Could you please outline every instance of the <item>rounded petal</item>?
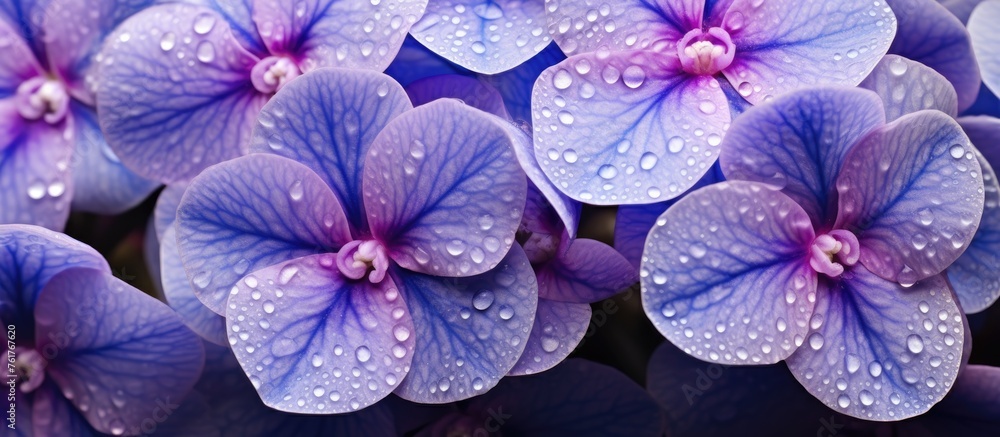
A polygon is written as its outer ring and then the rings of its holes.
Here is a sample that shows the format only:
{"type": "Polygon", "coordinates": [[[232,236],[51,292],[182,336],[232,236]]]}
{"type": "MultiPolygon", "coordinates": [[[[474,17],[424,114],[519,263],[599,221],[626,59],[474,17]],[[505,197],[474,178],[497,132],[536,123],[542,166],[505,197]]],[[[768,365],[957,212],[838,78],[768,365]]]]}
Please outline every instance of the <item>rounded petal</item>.
{"type": "Polygon", "coordinates": [[[631,0],[608,3],[597,0],[545,0],[548,31],[565,54],[570,55],[596,51],[603,47],[615,50],[626,50],[650,48],[668,50],[690,30],[702,27],[702,18],[706,0],[631,0]]]}
{"type": "Polygon", "coordinates": [[[965,328],[961,312],[943,276],[933,276],[908,288],[881,278],[859,265],[845,272],[837,281],[823,280],[818,290],[816,308],[807,340],[786,362],[798,381],[822,402],[839,413],[874,421],[895,421],[922,414],[945,396],[957,376],[962,355],[965,328]]]}
{"type": "Polygon", "coordinates": [[[564,360],[576,347],[584,336],[589,326],[592,312],[589,304],[560,302],[539,297],[537,311],[530,335],[521,357],[507,375],[518,376],[536,374],[550,369],[564,360]]]}
{"type": "Polygon", "coordinates": [[[420,42],[440,56],[463,67],[478,73],[495,74],[515,68],[544,49],[552,41],[545,29],[545,13],[543,0],[503,0],[484,2],[477,0],[435,0],[428,3],[426,14],[413,27],[410,32],[420,42]]]}
{"type": "Polygon", "coordinates": [[[778,362],[793,353],[808,329],[807,322],[813,311],[817,274],[806,261],[808,245],[814,240],[814,232],[805,211],[786,195],[760,184],[745,182],[723,182],[696,191],[682,199],[664,213],[649,234],[640,271],[643,309],[662,335],[689,354],[706,361],[729,364],[768,364],[778,362]]]}
{"type": "Polygon", "coordinates": [[[368,151],[375,138],[390,121],[412,107],[403,88],[386,75],[362,70],[332,69],[321,69],[306,74],[287,84],[263,108],[256,124],[251,141],[251,151],[274,154],[294,160],[312,169],[335,193],[343,206],[354,235],[358,237],[369,232],[362,197],[362,173],[368,151]]]}
{"type": "Polygon", "coordinates": [[[888,6],[865,0],[842,0],[835,3],[792,0],[774,0],[762,3],[756,0],[734,0],[726,13],[726,27],[736,47],[736,56],[733,62],[723,73],[745,99],[756,105],[796,89],[820,85],[857,85],[869,74],[888,49],[896,34],[896,18],[888,6]]]}
{"type": "Polygon", "coordinates": [[[257,59],[237,44],[226,21],[210,9],[178,3],[151,7],[129,18],[109,36],[103,52],[104,59],[98,80],[97,106],[100,124],[108,143],[124,164],[141,176],[167,183],[189,180],[208,166],[245,153],[253,121],[267,97],[255,91],[250,80],[250,71],[257,59]]]}
{"type": "Polygon", "coordinates": [[[445,403],[469,398],[488,391],[513,368],[526,346],[537,308],[537,284],[528,259],[519,246],[513,246],[497,267],[481,275],[465,278],[442,278],[396,269],[392,276],[403,292],[413,318],[417,343],[410,372],[394,393],[405,399],[422,403],[445,403]]]}
{"type": "Polygon", "coordinates": [[[74,189],[72,199],[72,206],[75,211],[83,211],[106,215],[119,214],[139,204],[150,194],[161,185],[157,182],[140,177],[124,166],[104,139],[97,122],[97,116],[92,108],[82,106],[74,102],[72,108],[76,130],[75,135],[76,144],[71,163],[74,189]]]}
{"type": "Polygon", "coordinates": [[[974,52],[979,64],[982,80],[989,89],[995,94],[1000,94],[1000,33],[995,32],[995,26],[1000,18],[1000,2],[992,1],[985,1],[974,9],[968,21],[968,31],[971,36],[971,41],[974,52]]]}
{"type": "Polygon", "coordinates": [[[177,212],[177,239],[182,261],[199,299],[216,313],[225,314],[225,304],[231,289],[244,274],[291,259],[323,252],[333,252],[351,240],[347,222],[337,198],[317,174],[301,164],[283,157],[261,154],[253,154],[214,166],[192,181],[182,200],[177,212]]]}
{"type": "Polygon", "coordinates": [[[442,98],[453,98],[458,99],[473,107],[507,120],[511,119],[505,108],[503,99],[498,90],[484,81],[476,78],[458,75],[438,75],[417,80],[406,86],[406,93],[415,107],[442,98]]]}
{"type": "Polygon", "coordinates": [[[272,53],[287,53],[294,54],[307,71],[317,67],[342,67],[382,71],[389,65],[401,46],[410,28],[424,13],[428,0],[392,0],[374,1],[308,0],[292,3],[280,0],[253,0],[253,19],[262,38],[272,53]]]}
{"type": "MultiPolygon", "coordinates": [[[[0,60],[0,98],[5,98],[14,94],[22,82],[38,75],[42,74],[43,70],[36,59],[28,42],[23,39],[20,31],[0,17],[0,40],[6,43],[3,48],[5,55],[0,60]]],[[[9,120],[8,115],[4,114],[4,120],[9,120]]]]}
{"type": "Polygon", "coordinates": [[[54,380],[64,394],[82,413],[90,424],[100,432],[120,435],[126,430],[134,429],[164,402],[181,402],[201,374],[204,361],[204,352],[201,339],[187,328],[169,307],[103,271],[84,268],[66,270],[52,278],[39,296],[35,311],[35,320],[38,334],[36,348],[47,361],[46,374],[54,380]]]}
{"type": "Polygon", "coordinates": [[[871,73],[859,86],[876,92],[882,100],[888,122],[892,121],[906,114],[926,109],[939,110],[953,117],[957,116],[957,96],[951,83],[941,74],[918,62],[896,55],[885,56],[871,73]]]}
{"type": "Polygon", "coordinates": [[[836,218],[837,195],[834,183],[846,156],[856,142],[871,130],[886,123],[882,105],[877,95],[866,90],[847,88],[817,88],[792,93],[751,109],[735,119],[723,142],[720,163],[727,179],[759,182],[774,186],[790,197],[804,209],[817,229],[826,230],[836,218]]]}
{"type": "Polygon", "coordinates": [[[51,125],[43,121],[29,122],[20,117],[12,99],[0,100],[0,120],[5,120],[4,126],[0,126],[0,189],[4,194],[0,203],[0,224],[20,223],[36,225],[59,231],[63,229],[69,214],[71,200],[73,196],[73,177],[69,169],[72,157],[74,136],[71,122],[64,122],[57,125],[51,125]]]}
{"type": "MultiPolygon", "coordinates": [[[[555,212],[569,237],[576,238],[582,207],[580,203],[567,196],[555,186],[542,170],[536,158],[531,137],[526,133],[515,126],[510,125],[505,127],[510,133],[514,151],[522,169],[527,176],[530,183],[528,191],[528,208],[533,203],[543,210],[555,212]]],[[[557,234],[562,231],[551,230],[557,234]]],[[[529,211],[525,210],[524,214],[528,215],[529,211]]]]}
{"type": "Polygon", "coordinates": [[[855,232],[861,246],[860,262],[874,273],[888,280],[909,284],[940,273],[964,252],[978,227],[984,206],[984,190],[981,170],[971,144],[959,125],[953,119],[937,111],[922,111],[906,115],[887,125],[877,128],[859,142],[846,157],[837,181],[839,196],[838,216],[835,228],[855,232]]]}
{"type": "Polygon", "coordinates": [[[535,154],[541,167],[556,186],[571,198],[587,203],[605,205],[654,203],[676,197],[694,185],[716,160],[723,134],[730,121],[729,105],[715,78],[706,76],[694,77],[682,72],[677,58],[650,51],[613,52],[609,55],[585,54],[574,56],[544,71],[535,83],[532,96],[535,154]]]}
{"type": "Polygon", "coordinates": [[[0,252],[0,320],[9,325],[14,324],[18,330],[17,334],[20,339],[33,340],[35,325],[31,318],[34,311],[37,296],[53,276],[66,269],[76,267],[83,267],[110,272],[110,268],[102,255],[90,247],[67,236],[37,226],[21,225],[0,225],[0,245],[5,249],[0,252]]]}
{"type": "Polygon", "coordinates": [[[227,315],[230,343],[236,356],[266,405],[282,411],[307,414],[332,414],[354,411],[373,404],[392,392],[406,375],[414,353],[414,324],[395,284],[387,277],[377,284],[344,278],[335,266],[335,254],[323,254],[304,257],[271,266],[251,273],[238,283],[229,301],[227,315]]]}
{"type": "Polygon", "coordinates": [[[490,270],[500,262],[513,242],[525,202],[526,180],[518,165],[512,147],[515,140],[505,126],[507,122],[450,98],[423,105],[396,118],[377,136],[369,151],[364,172],[363,195],[372,234],[386,245],[390,257],[404,268],[423,273],[448,276],[471,276],[490,270]]]}
{"type": "Polygon", "coordinates": [[[959,111],[963,111],[971,106],[977,98],[981,81],[976,55],[973,50],[970,35],[961,21],[935,0],[885,0],[898,19],[898,31],[888,52],[900,55],[930,67],[945,77],[954,87],[957,94],[959,111]]]}
{"type": "MultiPolygon", "coordinates": [[[[668,201],[642,205],[619,205],[615,221],[614,238],[614,248],[632,264],[637,271],[640,267],[642,254],[649,231],[661,214],[682,197],[678,197],[668,201]]],[[[724,178],[718,165],[714,165],[688,193],[702,187],[723,181],[724,178]]]]}
{"type": "Polygon", "coordinates": [[[536,375],[505,379],[493,390],[472,400],[466,410],[470,414],[477,414],[485,419],[502,414],[508,415],[501,429],[505,435],[582,435],[649,437],[662,435],[662,414],[647,393],[630,379],[614,368],[580,359],[572,359],[546,372],[536,375]]]}
{"type": "Polygon", "coordinates": [[[163,295],[166,301],[177,313],[188,327],[203,338],[216,344],[226,345],[226,319],[207,307],[196,296],[192,285],[183,267],[177,245],[176,233],[173,226],[169,226],[160,241],[160,278],[163,295]]]}
{"type": "Polygon", "coordinates": [[[587,303],[597,302],[612,296],[638,281],[638,271],[620,254],[611,247],[599,241],[580,238],[568,242],[563,250],[549,262],[537,267],[536,272],[539,284],[539,294],[541,298],[564,302],[587,303]]]}

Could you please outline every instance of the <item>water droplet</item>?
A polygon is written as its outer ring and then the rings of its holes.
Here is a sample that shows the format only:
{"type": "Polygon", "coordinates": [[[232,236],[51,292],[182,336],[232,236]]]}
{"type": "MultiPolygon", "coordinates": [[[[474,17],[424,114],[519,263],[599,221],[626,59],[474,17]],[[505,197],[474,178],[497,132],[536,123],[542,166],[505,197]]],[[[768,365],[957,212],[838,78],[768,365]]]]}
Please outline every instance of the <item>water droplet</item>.
{"type": "Polygon", "coordinates": [[[206,34],[211,31],[215,24],[216,20],[214,14],[210,13],[203,13],[195,18],[193,28],[196,33],[202,35],[206,34]]]}
{"type": "Polygon", "coordinates": [[[407,340],[410,336],[410,330],[406,327],[401,325],[397,325],[394,329],[394,336],[396,340],[402,342],[407,340]]]}
{"type": "Polygon", "coordinates": [[[623,81],[627,87],[634,89],[642,85],[646,77],[644,70],[640,66],[633,65],[625,69],[622,74],[623,81]]]}
{"type": "Polygon", "coordinates": [[[847,408],[849,407],[851,402],[849,397],[845,394],[841,394],[838,398],[837,403],[838,401],[838,405],[842,408],[847,408]]]}
{"type": "Polygon", "coordinates": [[[955,159],[959,159],[965,156],[966,149],[960,144],[956,144],[951,146],[949,150],[950,155],[955,159]]]}
{"type": "Polygon", "coordinates": [[[553,85],[558,89],[566,89],[571,86],[573,79],[569,72],[563,69],[557,71],[553,77],[553,85]]]}
{"type": "Polygon", "coordinates": [[[656,154],[651,152],[645,152],[640,158],[640,167],[645,170],[649,170],[653,168],[658,163],[658,158],[656,154]]]}
{"type": "Polygon", "coordinates": [[[875,399],[873,394],[867,390],[862,390],[859,394],[859,398],[861,402],[864,406],[869,406],[874,403],[875,399]]]}
{"type": "Polygon", "coordinates": [[[575,117],[570,113],[566,111],[562,111],[558,113],[558,118],[561,123],[568,126],[574,123],[575,117]]]}
{"type": "Polygon", "coordinates": [[[280,270],[279,275],[279,284],[286,285],[292,280],[299,270],[297,266],[290,264],[285,266],[280,270]]]}
{"type": "Polygon", "coordinates": [[[810,346],[813,350],[817,350],[821,349],[824,343],[824,337],[819,332],[815,332],[810,335],[808,340],[810,346]]]}
{"type": "Polygon", "coordinates": [[[35,182],[29,186],[27,192],[28,196],[32,199],[38,200],[44,197],[46,192],[46,188],[44,184],[40,182],[35,182]]]}
{"type": "Polygon", "coordinates": [[[486,290],[482,290],[476,294],[473,299],[473,307],[481,311],[488,309],[493,303],[495,299],[493,292],[486,290]]]}
{"type": "Polygon", "coordinates": [[[668,140],[668,150],[672,153],[678,153],[682,151],[685,144],[685,140],[680,137],[675,136],[668,140]]]}
{"type": "Polygon", "coordinates": [[[915,354],[922,352],[924,347],[923,341],[920,336],[915,334],[911,334],[906,338],[907,347],[909,351],[915,354]]]}
{"type": "Polygon", "coordinates": [[[905,74],[908,68],[907,64],[903,59],[899,58],[894,58],[889,64],[889,68],[891,73],[897,76],[901,76],[905,74]]]}
{"type": "Polygon", "coordinates": [[[557,350],[559,346],[559,342],[557,339],[549,337],[542,337],[541,343],[542,349],[546,352],[551,353],[557,350]]]}
{"type": "Polygon", "coordinates": [[[514,313],[514,309],[506,305],[503,305],[500,310],[499,313],[500,318],[504,320],[509,320],[513,317],[514,313]]]}
{"type": "Polygon", "coordinates": [[[874,361],[869,364],[868,370],[872,377],[879,377],[882,373],[882,369],[883,371],[881,364],[876,361],[874,361]]]}
{"type": "Polygon", "coordinates": [[[265,301],[262,306],[265,312],[265,313],[270,314],[274,313],[275,309],[275,306],[273,302],[269,301],[265,301]]]}
{"type": "Polygon", "coordinates": [[[577,162],[578,156],[574,149],[566,149],[562,155],[563,158],[566,162],[571,164],[577,162]]]}
{"type": "Polygon", "coordinates": [[[603,165],[599,168],[598,173],[603,179],[609,180],[617,176],[618,172],[617,168],[612,165],[608,164],[607,165],[603,165]]]}
{"type": "Polygon", "coordinates": [[[861,360],[858,356],[854,354],[848,353],[846,357],[846,364],[848,372],[852,374],[856,372],[860,368],[861,364],[861,360]]]}
{"type": "Polygon", "coordinates": [[[478,54],[482,54],[486,52],[486,48],[485,44],[480,41],[477,41],[472,43],[471,47],[472,51],[478,54]]]}
{"type": "Polygon", "coordinates": [[[707,252],[707,248],[703,244],[699,243],[694,243],[689,247],[689,251],[692,256],[699,259],[705,256],[707,252]]]}
{"type": "Polygon", "coordinates": [[[160,46],[163,51],[170,51],[175,46],[176,42],[176,35],[172,32],[167,32],[162,35],[160,42],[160,46]]]}
{"type": "Polygon", "coordinates": [[[371,357],[371,351],[365,346],[361,346],[356,349],[356,356],[357,360],[363,363],[368,361],[371,357]]]}
{"type": "Polygon", "coordinates": [[[466,248],[465,242],[458,240],[450,240],[446,245],[446,249],[449,254],[453,256],[458,256],[465,252],[466,248]]]}
{"type": "Polygon", "coordinates": [[[482,390],[484,386],[483,380],[478,377],[473,380],[472,386],[474,390],[482,390]]]}

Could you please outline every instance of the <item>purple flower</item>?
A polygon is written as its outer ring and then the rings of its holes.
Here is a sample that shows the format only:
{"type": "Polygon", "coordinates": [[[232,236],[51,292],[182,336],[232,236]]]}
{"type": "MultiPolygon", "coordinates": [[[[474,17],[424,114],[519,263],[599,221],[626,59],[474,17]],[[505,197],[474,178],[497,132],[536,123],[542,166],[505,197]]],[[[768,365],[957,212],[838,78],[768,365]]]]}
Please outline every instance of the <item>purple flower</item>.
{"type": "Polygon", "coordinates": [[[958,372],[966,330],[962,313],[942,272],[967,249],[979,223],[985,201],[981,170],[968,139],[954,120],[938,111],[918,111],[886,124],[883,106],[875,93],[860,89],[824,88],[794,93],[748,111],[734,122],[724,142],[720,163],[728,181],[703,188],[683,198],[662,215],[649,235],[640,272],[645,312],[670,341],[696,358],[724,364],[769,364],[784,360],[797,379],[820,401],[841,413],[870,420],[899,420],[923,413],[948,392],[958,372]]]}
{"type": "Polygon", "coordinates": [[[511,134],[505,122],[454,100],[442,100],[413,109],[401,86],[380,73],[323,68],[288,83],[262,110],[249,147],[256,153],[213,166],[194,179],[181,201],[175,226],[181,259],[198,296],[212,311],[226,315],[230,345],[267,405],[288,412],[335,413],[358,410],[393,392],[408,400],[437,403],[467,398],[489,389],[512,368],[524,349],[537,304],[537,286],[526,255],[513,241],[524,204],[526,182],[511,148],[511,134]]]}
{"type": "Polygon", "coordinates": [[[675,198],[693,186],[717,159],[722,139],[733,117],[730,105],[757,104],[802,87],[829,84],[857,85],[888,50],[896,31],[896,20],[890,8],[881,2],[854,0],[839,1],[757,0],[708,1],[702,0],[664,1],[633,0],[611,4],[588,0],[550,1],[547,7],[550,34],[570,58],[544,71],[535,83],[532,100],[535,154],[548,177],[571,198],[594,204],[647,204],[675,198]]]}
{"type": "MultiPolygon", "coordinates": [[[[996,267],[1000,262],[1000,241],[996,237],[1000,231],[1000,185],[990,162],[1000,163],[1000,152],[997,148],[997,134],[1000,130],[1000,121],[992,117],[961,117],[958,122],[971,140],[971,144],[982,148],[974,151],[981,168],[985,194],[984,211],[978,228],[968,248],[947,270],[948,279],[964,311],[969,314],[984,310],[1000,297],[1000,272],[996,267]]],[[[906,114],[925,109],[935,109],[954,117],[957,113],[958,96],[951,83],[943,76],[925,65],[894,55],[887,55],[860,86],[876,92],[883,101],[887,121],[892,121],[906,114]]]]}
{"type": "Polygon", "coordinates": [[[71,208],[107,214],[121,212],[137,204],[156,187],[155,183],[139,178],[123,167],[108,147],[97,124],[92,87],[95,77],[93,55],[107,33],[122,19],[146,6],[147,1],[130,4],[108,1],[100,1],[88,4],[80,1],[39,2],[29,1],[13,1],[0,6],[0,39],[3,43],[4,56],[0,63],[0,187],[5,193],[0,208],[0,223],[28,223],[61,231],[71,208]]]}
{"type": "MultiPolygon", "coordinates": [[[[549,369],[564,360],[580,342],[586,332],[591,316],[590,303],[606,299],[638,280],[638,267],[632,267],[624,257],[612,248],[596,240],[576,237],[581,205],[558,191],[547,179],[534,158],[530,136],[509,125],[515,153],[528,178],[527,202],[516,238],[530,261],[537,279],[539,292],[538,307],[532,330],[523,354],[515,367],[510,371],[511,375],[533,374],[549,369]]],[[[510,121],[499,91],[480,80],[454,75],[442,75],[419,80],[406,87],[411,100],[415,106],[442,98],[458,98],[470,105],[510,121]]]]}
{"type": "Polygon", "coordinates": [[[314,0],[291,2],[272,0],[212,3],[212,7],[174,4],[152,7],[122,23],[102,51],[103,63],[98,104],[101,125],[113,149],[128,167],[147,177],[168,183],[189,180],[208,166],[247,153],[253,122],[264,103],[282,86],[302,73],[321,67],[356,68],[383,71],[399,49],[410,26],[422,16],[427,0],[392,0],[374,1],[314,0]]]}
{"type": "Polygon", "coordinates": [[[484,2],[479,0],[429,0],[426,13],[409,31],[416,40],[438,55],[476,73],[495,74],[515,68],[545,49],[552,40],[545,28],[545,6],[543,0],[501,0],[484,2]]]}
{"type": "Polygon", "coordinates": [[[0,252],[0,320],[15,344],[13,368],[18,378],[16,395],[17,435],[34,436],[110,434],[140,435],[142,422],[153,415],[163,405],[181,401],[198,378],[204,361],[204,352],[200,341],[168,307],[114,277],[104,259],[93,249],[67,237],[38,227],[25,225],[0,225],[0,241],[5,249],[0,252]]]}
{"type": "Polygon", "coordinates": [[[968,21],[968,30],[971,35],[972,46],[979,63],[979,67],[982,77],[982,81],[993,94],[1000,94],[1000,36],[994,28],[997,18],[1000,17],[1000,1],[989,0],[981,3],[974,9],[968,21]]]}

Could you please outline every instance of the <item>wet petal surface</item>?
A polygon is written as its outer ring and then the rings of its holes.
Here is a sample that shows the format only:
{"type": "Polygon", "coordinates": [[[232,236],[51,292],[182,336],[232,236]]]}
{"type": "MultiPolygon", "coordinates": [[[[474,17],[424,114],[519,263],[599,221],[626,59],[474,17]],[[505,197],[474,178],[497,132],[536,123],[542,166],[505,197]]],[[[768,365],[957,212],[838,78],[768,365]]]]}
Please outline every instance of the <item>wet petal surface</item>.
{"type": "Polygon", "coordinates": [[[387,277],[376,285],[365,280],[353,281],[342,276],[335,266],[335,254],[319,254],[296,259],[255,271],[240,280],[229,301],[227,313],[228,336],[236,356],[266,405],[281,411],[314,414],[330,414],[354,411],[372,404],[389,394],[407,374],[413,356],[415,340],[413,322],[393,280],[387,277]]]}
{"type": "Polygon", "coordinates": [[[546,28],[546,17],[543,0],[436,0],[429,2],[426,13],[412,28],[411,33],[418,41],[439,55],[465,68],[479,73],[496,74],[516,67],[544,49],[551,40],[546,28]]]}
{"type": "Polygon", "coordinates": [[[226,21],[215,13],[205,8],[181,4],[172,4],[152,7],[128,19],[110,35],[104,50],[104,63],[98,83],[101,91],[97,99],[98,114],[106,139],[122,162],[141,176],[167,183],[191,179],[207,166],[245,154],[253,121],[267,98],[254,89],[250,81],[250,71],[257,59],[237,44],[226,21]]]}
{"type": "Polygon", "coordinates": [[[585,54],[574,56],[544,71],[535,83],[532,98],[535,155],[546,174],[559,189],[572,198],[581,202],[604,205],[653,203],[676,197],[695,184],[716,160],[725,129],[730,120],[729,107],[716,79],[707,76],[693,77],[683,73],[676,57],[669,57],[650,51],[613,52],[609,55],[585,54]]]}
{"type": "Polygon", "coordinates": [[[957,116],[957,96],[954,88],[944,76],[927,66],[900,56],[891,54],[885,56],[871,73],[859,86],[876,92],[883,101],[887,121],[892,121],[908,113],[926,109],[936,109],[953,117],[957,116]]]}
{"type": "Polygon", "coordinates": [[[969,33],[961,21],[950,13],[947,8],[933,0],[886,0],[887,4],[892,8],[898,20],[898,32],[888,52],[900,55],[928,66],[942,75],[953,85],[957,94],[958,111],[963,111],[972,105],[978,94],[981,80],[976,57],[971,44],[969,33]]]}
{"type": "Polygon", "coordinates": [[[308,0],[291,3],[279,0],[253,0],[253,19],[261,36],[271,53],[293,55],[299,58],[300,67],[306,72],[319,67],[335,67],[354,68],[381,71],[387,67],[398,51],[410,27],[422,16],[427,5],[427,0],[386,0],[376,1],[308,0]]]}
{"type": "Polygon", "coordinates": [[[105,433],[121,435],[127,426],[133,427],[139,424],[164,402],[181,401],[201,374],[204,358],[202,340],[187,328],[169,307],[103,271],[83,268],[74,268],[62,272],[49,281],[40,295],[34,311],[38,334],[36,347],[48,361],[46,372],[94,428],[105,433]]]}
{"type": "Polygon", "coordinates": [[[786,195],[760,184],[747,182],[723,182],[699,190],[683,198],[662,215],[649,235],[640,272],[643,308],[658,330],[669,340],[689,354],[706,361],[731,364],[770,364],[786,358],[802,343],[816,298],[816,273],[806,260],[806,253],[815,236],[805,211],[786,195]]]}
{"type": "Polygon", "coordinates": [[[810,322],[811,330],[805,343],[786,362],[798,381],[826,405],[838,412],[863,419],[879,421],[900,420],[923,413],[943,398],[955,381],[962,356],[965,329],[961,312],[944,278],[936,275],[907,288],[880,278],[858,264],[835,282],[822,281],[818,293],[816,310],[810,322]]]}
{"type": "Polygon", "coordinates": [[[752,108],[736,119],[723,142],[720,164],[728,180],[746,180],[764,183],[778,187],[804,209],[817,229],[827,230],[836,218],[837,196],[835,182],[847,154],[858,140],[874,128],[884,124],[885,120],[880,100],[875,94],[867,91],[844,88],[819,88],[795,93],[776,99],[772,103],[752,108]]]}
{"type": "Polygon", "coordinates": [[[755,105],[795,89],[812,86],[839,84],[853,86],[861,82],[875,66],[888,49],[896,33],[896,19],[889,7],[883,4],[860,0],[849,0],[834,2],[805,2],[794,0],[782,0],[762,2],[757,0],[734,0],[726,14],[724,25],[736,46],[736,57],[732,64],[723,72],[742,97],[755,105]]]}
{"type": "Polygon", "coordinates": [[[596,0],[545,0],[549,33],[567,55],[596,51],[603,47],[618,50],[644,49],[648,48],[669,50],[690,30],[701,27],[703,11],[706,2],[702,0],[656,0],[652,1],[634,0],[607,3],[596,0]]]}
{"type": "Polygon", "coordinates": [[[514,246],[496,268],[483,274],[467,278],[440,278],[398,269],[391,275],[402,291],[414,320],[416,344],[411,370],[395,393],[404,399],[422,403],[444,403],[468,398],[487,392],[514,367],[526,346],[537,308],[537,283],[528,260],[520,246],[514,246]]]}
{"type": "Polygon", "coordinates": [[[282,157],[260,154],[254,154],[215,166],[192,181],[178,209],[177,236],[182,261],[199,299],[215,312],[225,314],[225,303],[232,287],[247,273],[291,259],[322,252],[333,252],[351,240],[346,218],[335,195],[316,173],[301,164],[282,157]]]}
{"type": "Polygon", "coordinates": [[[284,156],[307,166],[319,175],[334,192],[342,204],[354,236],[359,237],[369,232],[362,197],[362,174],[368,150],[375,138],[390,121],[412,107],[403,89],[389,77],[378,73],[358,70],[324,69],[301,76],[281,89],[262,110],[255,127],[251,141],[251,151],[284,156]]]}
{"type": "Polygon", "coordinates": [[[923,111],[904,116],[889,124],[873,131],[855,146],[845,160],[836,184],[840,198],[836,228],[853,231],[861,244],[861,263],[874,273],[889,280],[910,284],[941,272],[966,249],[978,226],[983,210],[984,199],[982,173],[970,142],[957,123],[945,114],[935,111],[923,111]]]}
{"type": "Polygon", "coordinates": [[[369,151],[364,171],[363,194],[372,234],[386,245],[390,257],[402,267],[422,273],[447,276],[472,276],[486,271],[497,265],[513,242],[513,237],[521,219],[527,183],[517,163],[512,146],[514,139],[505,127],[507,122],[450,98],[423,105],[396,118],[376,138],[369,151]]]}
{"type": "Polygon", "coordinates": [[[196,295],[190,280],[183,266],[177,246],[176,232],[173,226],[169,226],[160,241],[160,274],[162,291],[166,301],[177,313],[190,329],[207,340],[220,345],[226,345],[226,318],[208,308],[196,295]]]}

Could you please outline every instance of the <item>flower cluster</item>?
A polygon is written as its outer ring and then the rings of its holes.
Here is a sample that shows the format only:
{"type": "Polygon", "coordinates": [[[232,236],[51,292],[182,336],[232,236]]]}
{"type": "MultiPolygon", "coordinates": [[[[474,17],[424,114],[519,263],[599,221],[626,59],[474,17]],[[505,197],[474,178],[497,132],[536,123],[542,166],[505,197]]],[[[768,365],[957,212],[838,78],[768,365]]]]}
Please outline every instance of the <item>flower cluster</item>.
{"type": "Polygon", "coordinates": [[[8,328],[9,427],[17,435],[330,435],[637,435],[813,432],[819,417],[861,433],[941,432],[952,425],[987,434],[1000,402],[997,368],[970,363],[975,328],[967,316],[987,310],[1000,296],[1000,118],[1000,0],[301,0],[85,1],[77,0],[9,0],[0,4],[0,322],[8,328]],[[586,342],[610,321],[647,327],[650,341],[586,342]],[[131,284],[108,263],[137,248],[145,255],[149,284],[131,284]],[[579,357],[615,364],[622,372],[579,357]]]}

